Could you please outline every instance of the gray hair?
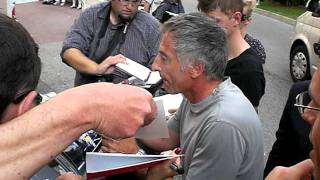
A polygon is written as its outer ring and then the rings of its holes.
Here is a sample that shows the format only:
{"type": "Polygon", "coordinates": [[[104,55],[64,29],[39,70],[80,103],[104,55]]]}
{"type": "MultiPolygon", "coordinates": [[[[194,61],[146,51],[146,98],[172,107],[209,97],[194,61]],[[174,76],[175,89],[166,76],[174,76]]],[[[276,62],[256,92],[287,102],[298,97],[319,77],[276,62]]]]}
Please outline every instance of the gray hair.
{"type": "Polygon", "coordinates": [[[228,54],[227,55],[226,35],[224,31],[216,22],[213,18],[208,17],[202,13],[191,13],[187,14],[183,14],[172,18],[168,21],[162,25],[162,33],[170,32],[172,35],[172,39],[173,45],[177,53],[178,58],[181,65],[182,69],[188,66],[192,66],[196,64],[203,64],[205,69],[205,74],[208,80],[222,80],[224,77],[224,73],[226,66],[228,54]]]}

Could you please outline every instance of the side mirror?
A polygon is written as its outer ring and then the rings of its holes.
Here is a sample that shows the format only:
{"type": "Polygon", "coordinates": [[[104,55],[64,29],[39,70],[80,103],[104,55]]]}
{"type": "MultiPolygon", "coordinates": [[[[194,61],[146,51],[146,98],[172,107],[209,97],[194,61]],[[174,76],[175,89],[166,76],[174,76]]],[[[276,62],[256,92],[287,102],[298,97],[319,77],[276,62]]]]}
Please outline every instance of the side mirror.
{"type": "Polygon", "coordinates": [[[306,4],[307,11],[308,11],[312,12],[312,16],[316,17],[320,17],[320,5],[319,0],[308,0],[308,2],[306,4]]]}

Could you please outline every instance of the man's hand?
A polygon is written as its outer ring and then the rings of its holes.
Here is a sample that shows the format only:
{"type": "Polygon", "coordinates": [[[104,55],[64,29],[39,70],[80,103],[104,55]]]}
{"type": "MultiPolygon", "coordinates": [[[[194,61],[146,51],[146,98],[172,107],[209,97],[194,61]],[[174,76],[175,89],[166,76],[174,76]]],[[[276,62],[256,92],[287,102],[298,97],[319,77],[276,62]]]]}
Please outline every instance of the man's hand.
{"type": "MultiPolygon", "coordinates": [[[[175,163],[180,166],[180,158],[173,158],[164,162],[159,165],[148,169],[146,180],[164,180],[172,177],[176,175],[178,173],[169,167],[173,163],[175,163]]],[[[174,151],[167,151],[160,153],[162,154],[171,155],[175,155],[175,153],[176,148],[174,151]]]]}
{"type": "Polygon", "coordinates": [[[156,106],[152,96],[149,92],[141,88],[128,85],[121,85],[109,83],[91,83],[67,90],[59,94],[42,105],[48,105],[52,103],[56,110],[66,117],[71,124],[78,124],[79,128],[93,129],[105,136],[115,139],[130,137],[134,136],[139,127],[147,125],[155,118],[156,112],[156,106]],[[54,106],[57,104],[63,104],[60,106],[54,106]],[[82,127],[82,125],[86,125],[86,127],[82,127]]]}
{"type": "Polygon", "coordinates": [[[102,83],[101,86],[108,86],[100,89],[103,91],[96,92],[95,100],[99,99],[101,100],[98,108],[96,108],[96,119],[95,129],[102,134],[108,137],[115,139],[130,137],[133,137],[139,127],[147,125],[155,118],[156,114],[156,106],[152,96],[149,92],[141,88],[128,85],[118,85],[106,83],[102,83]]]}
{"type": "Polygon", "coordinates": [[[139,148],[135,141],[135,138],[129,138],[121,140],[115,140],[111,138],[105,137],[103,137],[101,150],[104,152],[111,153],[118,153],[131,154],[135,154],[138,152],[139,148]]]}
{"type": "Polygon", "coordinates": [[[108,57],[103,61],[99,64],[97,66],[96,74],[101,75],[109,74],[113,72],[114,70],[114,65],[118,63],[123,62],[125,61],[126,57],[120,54],[119,54],[115,56],[110,56],[108,57]]]}
{"type": "Polygon", "coordinates": [[[311,180],[313,168],[313,164],[311,160],[309,159],[307,159],[295,165],[290,167],[286,167],[278,166],[273,169],[266,178],[265,180],[311,180]]]}

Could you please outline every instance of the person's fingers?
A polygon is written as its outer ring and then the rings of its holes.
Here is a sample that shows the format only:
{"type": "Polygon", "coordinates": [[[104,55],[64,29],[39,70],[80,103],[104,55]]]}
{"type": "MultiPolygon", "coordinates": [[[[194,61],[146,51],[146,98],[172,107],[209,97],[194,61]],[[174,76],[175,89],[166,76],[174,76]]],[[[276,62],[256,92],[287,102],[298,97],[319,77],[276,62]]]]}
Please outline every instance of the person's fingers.
{"type": "Polygon", "coordinates": [[[102,145],[107,146],[109,144],[114,142],[115,140],[109,137],[105,137],[105,135],[102,139],[102,145]]]}
{"type": "Polygon", "coordinates": [[[152,95],[147,91],[141,88],[123,84],[119,85],[112,84],[108,83],[92,83],[90,86],[90,84],[79,87],[79,89],[86,87],[88,91],[88,88],[94,92],[89,100],[93,105],[97,105],[98,108],[93,109],[92,105],[88,107],[90,107],[94,113],[94,129],[101,134],[111,137],[114,139],[125,138],[134,136],[138,128],[146,124],[150,123],[155,116],[156,108],[153,99],[152,95]],[[96,87],[105,87],[100,89],[96,87]],[[90,99],[96,99],[94,101],[90,99]],[[104,100],[108,98],[108,101],[104,100]],[[98,98],[91,98],[96,97],[98,98]]]}
{"type": "Polygon", "coordinates": [[[309,159],[305,160],[289,168],[293,171],[291,172],[298,177],[305,178],[312,175],[313,170],[314,166],[311,160],[312,159],[309,159]]]}
{"type": "Polygon", "coordinates": [[[286,180],[310,180],[312,176],[313,164],[311,160],[309,159],[306,160],[301,162],[293,166],[289,167],[278,166],[273,169],[266,178],[266,180],[279,180],[277,179],[286,180]]]}
{"type": "Polygon", "coordinates": [[[75,173],[67,172],[69,173],[66,173],[63,175],[56,178],[56,180],[83,180],[85,179],[81,176],[73,174],[75,173]]]}
{"type": "Polygon", "coordinates": [[[121,54],[114,56],[110,56],[106,59],[100,64],[99,63],[100,68],[104,70],[103,74],[110,74],[115,70],[114,65],[121,62],[125,62],[126,58],[122,55],[121,54]]]}
{"type": "Polygon", "coordinates": [[[115,69],[115,67],[113,66],[109,66],[104,70],[106,71],[102,74],[111,74],[115,69]]]}
{"type": "Polygon", "coordinates": [[[153,99],[150,99],[151,103],[150,109],[150,113],[146,115],[148,116],[146,116],[144,122],[144,126],[148,125],[149,124],[156,118],[157,114],[157,108],[155,103],[153,99]]]}
{"type": "Polygon", "coordinates": [[[111,148],[105,146],[101,146],[101,151],[105,153],[117,153],[119,152],[115,151],[111,148]]]}
{"type": "Polygon", "coordinates": [[[108,62],[109,60],[109,65],[114,65],[121,62],[123,62],[127,59],[122,55],[118,55],[116,56],[115,56],[107,60],[108,62]]]}

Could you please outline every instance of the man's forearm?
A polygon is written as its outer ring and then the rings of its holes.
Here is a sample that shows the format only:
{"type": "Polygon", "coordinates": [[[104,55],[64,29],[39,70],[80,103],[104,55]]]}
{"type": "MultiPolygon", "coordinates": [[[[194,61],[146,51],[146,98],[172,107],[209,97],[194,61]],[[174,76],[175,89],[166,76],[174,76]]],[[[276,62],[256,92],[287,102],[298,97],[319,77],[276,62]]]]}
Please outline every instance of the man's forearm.
{"type": "Polygon", "coordinates": [[[0,144],[0,179],[26,179],[33,175],[38,169],[49,162],[84,132],[93,129],[105,136],[117,139],[133,136],[138,128],[151,122],[155,118],[156,107],[151,94],[145,90],[140,88],[126,85],[118,85],[107,83],[94,83],[81,86],[62,92],[45,103],[36,107],[19,117],[0,125],[0,135],[1,139],[0,144]]]}
{"type": "Polygon", "coordinates": [[[7,123],[0,126],[0,131],[2,139],[0,143],[0,179],[27,179],[31,176],[44,165],[52,160],[58,154],[64,150],[72,141],[78,137],[84,132],[92,128],[92,124],[85,122],[79,117],[72,113],[74,111],[68,111],[68,106],[58,106],[54,103],[49,102],[35,108],[21,116],[7,123]]]}
{"type": "Polygon", "coordinates": [[[87,57],[79,50],[75,48],[70,48],[66,50],[65,50],[63,54],[63,57],[69,65],[73,67],[77,71],[89,74],[96,74],[98,64],[87,57]]]}
{"type": "Polygon", "coordinates": [[[179,138],[177,134],[173,131],[169,129],[168,128],[169,132],[169,138],[151,139],[139,139],[139,141],[143,143],[146,146],[156,151],[160,151],[158,152],[164,151],[171,150],[175,148],[179,147],[179,138]]]}

